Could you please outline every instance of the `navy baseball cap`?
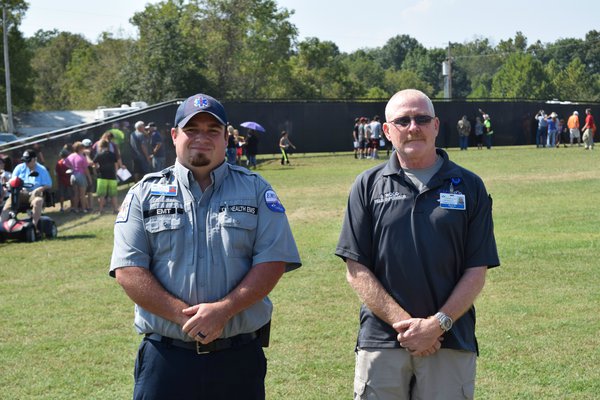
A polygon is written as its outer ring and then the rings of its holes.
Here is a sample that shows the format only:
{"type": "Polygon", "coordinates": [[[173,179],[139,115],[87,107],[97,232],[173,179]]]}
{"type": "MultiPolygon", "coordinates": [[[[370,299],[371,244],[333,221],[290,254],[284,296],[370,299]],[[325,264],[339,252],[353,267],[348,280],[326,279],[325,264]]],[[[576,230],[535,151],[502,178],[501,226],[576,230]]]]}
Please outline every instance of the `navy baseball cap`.
{"type": "Polygon", "coordinates": [[[36,158],[36,154],[34,150],[28,149],[29,150],[25,150],[21,158],[23,162],[24,161],[26,163],[30,162],[33,158],[36,158]]]}
{"type": "Polygon", "coordinates": [[[225,110],[221,103],[212,97],[204,94],[196,94],[186,99],[178,108],[175,117],[174,126],[182,128],[188,123],[191,118],[200,113],[208,113],[215,117],[222,125],[227,126],[227,119],[225,110]]]}

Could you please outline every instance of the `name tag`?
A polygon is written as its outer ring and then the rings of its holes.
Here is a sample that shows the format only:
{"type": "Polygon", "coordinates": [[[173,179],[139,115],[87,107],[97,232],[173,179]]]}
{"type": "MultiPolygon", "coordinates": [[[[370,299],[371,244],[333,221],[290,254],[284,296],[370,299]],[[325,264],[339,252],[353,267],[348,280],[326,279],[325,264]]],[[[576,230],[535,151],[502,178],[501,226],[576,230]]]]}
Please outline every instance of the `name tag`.
{"type": "Polygon", "coordinates": [[[228,208],[229,212],[241,212],[248,213],[254,215],[258,214],[257,213],[257,207],[250,206],[244,205],[231,205],[227,206],[221,206],[220,208],[220,212],[225,212],[228,208]]]}
{"type": "Polygon", "coordinates": [[[172,197],[177,196],[177,186],[175,185],[151,184],[151,190],[150,194],[152,195],[163,196],[170,196],[172,197]]]}
{"type": "Polygon", "coordinates": [[[445,209],[464,210],[466,209],[466,202],[465,195],[463,194],[444,193],[440,193],[440,197],[439,201],[440,203],[440,207],[445,209]]]}

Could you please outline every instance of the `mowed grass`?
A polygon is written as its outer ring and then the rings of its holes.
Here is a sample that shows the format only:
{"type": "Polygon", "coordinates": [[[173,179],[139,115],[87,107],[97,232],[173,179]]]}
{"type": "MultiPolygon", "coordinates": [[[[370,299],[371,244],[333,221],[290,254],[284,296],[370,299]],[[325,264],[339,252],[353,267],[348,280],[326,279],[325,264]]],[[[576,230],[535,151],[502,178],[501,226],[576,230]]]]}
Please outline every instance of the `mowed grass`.
{"type": "MultiPolygon", "coordinates": [[[[480,345],[476,397],[482,399],[596,399],[600,390],[600,320],[598,311],[600,304],[600,242],[598,204],[600,200],[600,153],[575,148],[539,149],[528,147],[508,147],[490,150],[449,151],[451,159],[481,175],[494,199],[495,232],[502,266],[490,271],[485,289],[476,302],[478,312],[477,331],[480,345]]],[[[58,240],[33,243],[0,243],[0,399],[131,399],[135,353],[140,339],[132,328],[133,304],[107,273],[112,247],[113,215],[72,216],[49,212],[60,223],[58,240]]],[[[292,166],[281,167],[277,159],[265,156],[257,171],[271,182],[286,208],[303,261],[302,268],[285,275],[271,295],[275,308],[270,348],[266,350],[269,361],[267,396],[271,399],[351,399],[359,301],[346,283],[344,263],[333,255],[347,199],[348,191],[356,175],[379,161],[354,159],[350,153],[338,154],[292,155],[292,166]]]]}

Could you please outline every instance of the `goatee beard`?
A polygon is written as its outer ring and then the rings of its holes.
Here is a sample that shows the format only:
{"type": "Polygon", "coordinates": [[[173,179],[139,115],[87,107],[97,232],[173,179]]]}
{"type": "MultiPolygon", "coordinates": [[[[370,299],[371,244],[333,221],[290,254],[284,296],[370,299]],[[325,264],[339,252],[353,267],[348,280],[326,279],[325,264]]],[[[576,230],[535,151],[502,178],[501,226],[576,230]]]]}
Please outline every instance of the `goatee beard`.
{"type": "Polygon", "coordinates": [[[189,161],[192,166],[197,167],[202,167],[210,164],[210,159],[203,154],[197,154],[193,156],[190,156],[189,161]]]}

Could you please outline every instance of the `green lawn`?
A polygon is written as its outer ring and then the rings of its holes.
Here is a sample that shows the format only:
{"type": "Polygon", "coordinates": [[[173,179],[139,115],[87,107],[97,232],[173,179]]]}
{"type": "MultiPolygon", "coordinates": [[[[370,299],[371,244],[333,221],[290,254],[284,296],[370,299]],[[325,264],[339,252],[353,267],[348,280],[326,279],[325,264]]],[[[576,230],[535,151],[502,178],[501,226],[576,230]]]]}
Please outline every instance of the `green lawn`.
{"type": "MultiPolygon", "coordinates": [[[[487,150],[449,151],[451,159],[481,175],[494,199],[495,230],[502,266],[490,271],[486,287],[477,302],[480,351],[476,395],[479,399],[596,399],[600,390],[600,344],[598,311],[600,304],[600,239],[598,205],[600,198],[600,153],[575,148],[537,149],[528,146],[487,150]]],[[[107,273],[112,247],[112,215],[65,215],[49,212],[59,223],[59,239],[30,244],[13,242],[0,245],[0,399],[126,399],[131,397],[133,364],[140,337],[132,330],[133,305],[107,273]]],[[[311,155],[292,155],[290,167],[280,166],[277,158],[264,157],[257,171],[270,181],[285,205],[301,254],[304,267],[285,275],[271,296],[275,304],[266,391],[269,399],[351,399],[359,301],[346,283],[344,263],[333,255],[350,186],[358,173],[376,164],[374,160],[354,160],[350,153],[311,155]]]]}

